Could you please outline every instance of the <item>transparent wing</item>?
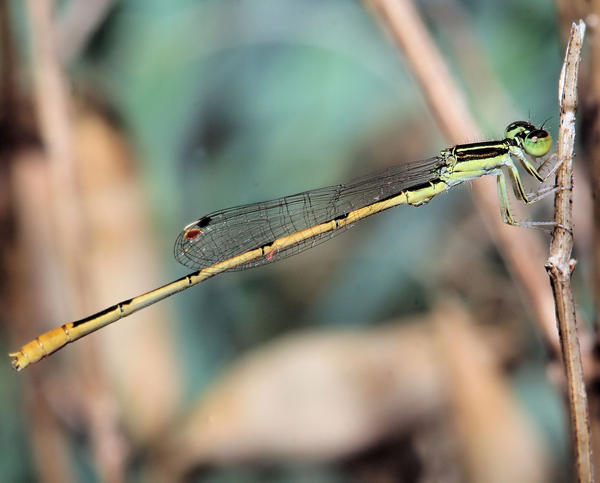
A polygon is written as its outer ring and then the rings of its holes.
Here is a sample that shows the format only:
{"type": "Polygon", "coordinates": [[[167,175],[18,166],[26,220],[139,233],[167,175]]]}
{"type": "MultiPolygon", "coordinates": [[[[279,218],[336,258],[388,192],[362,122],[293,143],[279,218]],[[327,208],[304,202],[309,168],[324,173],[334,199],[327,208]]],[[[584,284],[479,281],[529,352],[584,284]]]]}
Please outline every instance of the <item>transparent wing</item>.
{"type": "MultiPolygon", "coordinates": [[[[347,183],[308,191],[267,201],[229,208],[206,215],[187,227],[177,237],[174,248],[175,258],[185,266],[197,270],[271,243],[277,239],[332,220],[360,208],[395,196],[408,188],[424,184],[436,177],[444,161],[440,156],[392,167],[347,183]],[[195,229],[199,230],[199,235],[191,239],[186,234],[195,229]]],[[[297,244],[231,269],[241,270],[272,262],[298,253],[331,238],[348,226],[306,239],[297,244]]]]}

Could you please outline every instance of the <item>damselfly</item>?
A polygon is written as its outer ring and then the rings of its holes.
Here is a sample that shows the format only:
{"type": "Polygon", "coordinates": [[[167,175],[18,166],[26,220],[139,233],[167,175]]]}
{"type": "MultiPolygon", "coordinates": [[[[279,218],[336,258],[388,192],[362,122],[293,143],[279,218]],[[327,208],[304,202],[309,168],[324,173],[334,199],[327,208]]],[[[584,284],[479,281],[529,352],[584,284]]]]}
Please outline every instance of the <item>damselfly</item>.
{"type": "Polygon", "coordinates": [[[177,238],[174,248],[175,259],[196,271],[164,286],[110,307],[83,319],[65,324],[38,337],[10,355],[14,367],[19,370],[51,354],[71,342],[154,303],[226,271],[246,269],[272,262],[301,252],[331,238],[362,219],[398,205],[419,206],[460,183],[486,175],[496,175],[501,212],[504,222],[513,225],[531,225],[536,223],[516,222],[510,210],[506,178],[507,173],[517,196],[526,204],[535,201],[553,190],[549,188],[530,195],[525,192],[517,166],[516,161],[541,184],[545,179],[529,159],[543,157],[551,150],[552,140],[549,132],[524,121],[516,121],[507,126],[504,140],[459,145],[443,150],[435,157],[393,167],[347,183],[309,191],[272,200],[225,209],[202,217],[185,227],[177,238]]]}

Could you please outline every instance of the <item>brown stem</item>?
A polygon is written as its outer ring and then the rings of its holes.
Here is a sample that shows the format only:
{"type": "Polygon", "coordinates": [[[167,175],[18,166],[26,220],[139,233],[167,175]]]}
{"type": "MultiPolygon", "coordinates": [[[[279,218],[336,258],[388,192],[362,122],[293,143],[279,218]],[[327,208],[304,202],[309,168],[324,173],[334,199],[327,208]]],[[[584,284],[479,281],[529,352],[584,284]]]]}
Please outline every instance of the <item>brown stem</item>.
{"type": "Polygon", "coordinates": [[[557,225],[554,231],[549,256],[546,267],[553,289],[556,307],[556,314],[567,381],[567,388],[577,479],[581,482],[593,482],[592,453],[587,400],[576,321],[576,313],[570,279],[576,263],[571,257],[573,244],[572,215],[573,156],[575,135],[575,115],[577,107],[577,83],[582,44],[586,26],[581,20],[577,26],[573,23],[559,85],[560,124],[557,145],[558,159],[561,164],[557,173],[557,184],[560,188],[555,197],[555,220],[557,225]]]}

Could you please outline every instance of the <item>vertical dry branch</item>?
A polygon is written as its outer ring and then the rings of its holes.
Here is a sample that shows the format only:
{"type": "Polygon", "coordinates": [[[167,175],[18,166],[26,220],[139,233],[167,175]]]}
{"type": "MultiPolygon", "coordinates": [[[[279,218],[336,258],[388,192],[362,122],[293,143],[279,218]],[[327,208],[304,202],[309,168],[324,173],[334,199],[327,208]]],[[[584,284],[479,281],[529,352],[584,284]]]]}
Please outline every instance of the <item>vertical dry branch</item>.
{"type": "Polygon", "coordinates": [[[582,44],[586,26],[581,20],[578,25],[573,24],[561,74],[559,87],[560,124],[557,144],[558,158],[561,164],[557,174],[557,184],[560,188],[555,197],[555,220],[557,225],[554,231],[546,268],[552,285],[555,299],[557,320],[566,374],[571,427],[575,456],[575,467],[579,482],[593,482],[592,454],[587,399],[576,322],[576,314],[570,280],[576,262],[571,257],[573,242],[572,221],[572,198],[573,168],[572,163],[575,135],[575,115],[577,107],[577,83],[582,44]]]}

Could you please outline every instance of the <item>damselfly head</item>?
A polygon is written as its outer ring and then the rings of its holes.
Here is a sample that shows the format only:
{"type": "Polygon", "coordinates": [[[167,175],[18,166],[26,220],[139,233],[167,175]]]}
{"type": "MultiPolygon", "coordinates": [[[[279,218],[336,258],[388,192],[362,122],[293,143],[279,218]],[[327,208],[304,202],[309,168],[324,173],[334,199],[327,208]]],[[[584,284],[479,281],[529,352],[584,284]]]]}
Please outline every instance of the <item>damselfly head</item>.
{"type": "Polygon", "coordinates": [[[550,150],[552,146],[552,138],[548,131],[544,129],[539,129],[532,124],[526,121],[517,121],[508,125],[505,131],[506,138],[513,140],[524,149],[527,154],[534,157],[540,157],[546,155],[550,150]]]}

